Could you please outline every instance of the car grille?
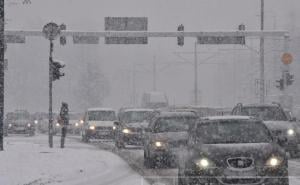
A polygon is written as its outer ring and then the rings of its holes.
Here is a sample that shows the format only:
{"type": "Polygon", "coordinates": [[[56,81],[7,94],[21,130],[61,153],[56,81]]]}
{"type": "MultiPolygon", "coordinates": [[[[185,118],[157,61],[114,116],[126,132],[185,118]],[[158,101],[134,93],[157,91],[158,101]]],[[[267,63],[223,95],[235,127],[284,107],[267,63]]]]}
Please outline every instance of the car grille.
{"type": "Polygon", "coordinates": [[[143,129],[141,128],[131,127],[129,128],[128,128],[131,132],[142,133],[143,131],[143,129]]]}
{"type": "Polygon", "coordinates": [[[98,126],[94,129],[104,131],[111,131],[114,129],[111,127],[106,127],[98,126]]]}
{"type": "Polygon", "coordinates": [[[279,136],[283,134],[283,131],[281,130],[276,130],[272,131],[272,134],[276,136],[279,136]]]}
{"type": "Polygon", "coordinates": [[[221,181],[226,184],[256,184],[262,181],[260,180],[262,179],[252,178],[239,178],[241,179],[235,178],[230,179],[226,178],[222,178],[221,181]]]}
{"type": "Polygon", "coordinates": [[[185,146],[186,144],[186,140],[179,140],[177,141],[169,141],[168,143],[171,148],[177,148],[181,146],[185,146]]]}
{"type": "Polygon", "coordinates": [[[236,158],[231,158],[227,159],[227,162],[229,166],[230,167],[239,169],[248,168],[252,166],[253,166],[254,160],[251,158],[240,157],[236,158]]]}

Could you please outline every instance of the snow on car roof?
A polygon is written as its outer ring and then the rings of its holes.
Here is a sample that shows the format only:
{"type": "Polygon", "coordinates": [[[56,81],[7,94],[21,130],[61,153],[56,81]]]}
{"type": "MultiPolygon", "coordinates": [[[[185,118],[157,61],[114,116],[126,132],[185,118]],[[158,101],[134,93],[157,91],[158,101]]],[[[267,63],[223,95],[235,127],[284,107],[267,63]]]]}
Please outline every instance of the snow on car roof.
{"type": "Polygon", "coordinates": [[[277,107],[280,105],[276,104],[245,104],[247,105],[243,105],[243,107],[277,107]]]}
{"type": "Polygon", "coordinates": [[[203,120],[246,120],[253,119],[253,117],[247,116],[235,116],[229,115],[227,116],[218,116],[204,117],[203,120]]]}
{"type": "Polygon", "coordinates": [[[176,117],[189,116],[196,117],[196,115],[194,113],[190,112],[161,112],[158,117],[176,117]]]}
{"type": "Polygon", "coordinates": [[[126,112],[139,112],[139,111],[143,112],[147,111],[151,112],[155,111],[153,109],[149,109],[139,108],[130,108],[123,111],[126,112]]]}
{"type": "Polygon", "coordinates": [[[115,111],[111,108],[89,108],[88,111],[115,111]]]}

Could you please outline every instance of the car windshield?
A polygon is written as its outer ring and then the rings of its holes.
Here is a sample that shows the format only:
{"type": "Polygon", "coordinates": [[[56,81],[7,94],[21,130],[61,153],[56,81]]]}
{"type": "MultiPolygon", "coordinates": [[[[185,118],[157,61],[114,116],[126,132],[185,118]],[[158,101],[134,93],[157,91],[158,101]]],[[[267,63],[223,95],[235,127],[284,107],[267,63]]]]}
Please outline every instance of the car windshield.
{"type": "Polygon", "coordinates": [[[179,132],[186,131],[189,129],[189,125],[195,123],[196,119],[195,117],[185,117],[181,116],[183,117],[177,117],[159,118],[156,122],[154,128],[154,132],[158,133],[165,132],[179,132]]]}
{"type": "Polygon", "coordinates": [[[242,110],[242,115],[252,116],[256,117],[265,121],[286,121],[288,120],[287,117],[283,111],[278,107],[243,107],[242,110]]]}
{"type": "Polygon", "coordinates": [[[92,121],[112,121],[116,120],[115,112],[113,111],[89,111],[88,116],[89,116],[89,120],[92,121]]]}
{"type": "Polygon", "coordinates": [[[197,141],[198,142],[206,144],[211,144],[234,143],[268,143],[272,141],[272,139],[266,127],[260,122],[236,120],[227,120],[229,121],[210,122],[202,124],[197,125],[196,131],[197,141]]]}
{"type": "Polygon", "coordinates": [[[123,113],[123,114],[120,119],[121,119],[122,122],[127,123],[134,123],[146,121],[148,120],[153,112],[154,111],[130,111],[123,113]]]}

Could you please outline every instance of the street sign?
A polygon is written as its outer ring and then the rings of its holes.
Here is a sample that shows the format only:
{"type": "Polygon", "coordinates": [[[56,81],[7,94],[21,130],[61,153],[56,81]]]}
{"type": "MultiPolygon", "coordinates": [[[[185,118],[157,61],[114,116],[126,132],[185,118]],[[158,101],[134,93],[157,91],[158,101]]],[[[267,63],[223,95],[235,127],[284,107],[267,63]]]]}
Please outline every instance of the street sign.
{"type": "MultiPolygon", "coordinates": [[[[105,17],[105,31],[147,31],[148,25],[148,21],[147,17],[105,17]]],[[[105,43],[108,44],[147,44],[148,42],[148,38],[146,37],[105,37],[105,43]]]]}
{"type": "Polygon", "coordinates": [[[237,44],[244,45],[245,43],[245,37],[243,36],[204,36],[202,37],[198,37],[198,44],[209,44],[213,45],[226,44],[237,44]]]}
{"type": "Polygon", "coordinates": [[[7,43],[11,43],[24,44],[26,41],[26,39],[24,35],[5,35],[5,42],[7,43]]]}
{"type": "Polygon", "coordinates": [[[49,40],[54,40],[59,36],[61,29],[60,31],[60,26],[59,26],[55,23],[51,22],[47,24],[43,27],[43,31],[42,31],[45,37],[49,40]]]}
{"type": "Polygon", "coordinates": [[[284,53],[281,58],[281,59],[283,63],[283,64],[288,65],[292,63],[293,62],[293,58],[292,54],[288,53],[284,53]]]}
{"type": "Polygon", "coordinates": [[[97,36],[73,36],[73,43],[76,44],[99,44],[99,37],[97,36]]]}

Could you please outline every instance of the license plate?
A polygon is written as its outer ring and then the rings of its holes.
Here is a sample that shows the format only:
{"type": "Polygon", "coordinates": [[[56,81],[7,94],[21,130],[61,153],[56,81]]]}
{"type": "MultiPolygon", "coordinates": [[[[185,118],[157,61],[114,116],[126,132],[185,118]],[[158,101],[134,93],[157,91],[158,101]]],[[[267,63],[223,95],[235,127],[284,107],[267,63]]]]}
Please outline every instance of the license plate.
{"type": "Polygon", "coordinates": [[[257,175],[257,174],[255,170],[244,170],[246,171],[241,170],[237,171],[239,170],[232,170],[228,169],[224,171],[224,175],[228,177],[234,178],[239,177],[248,178],[246,177],[251,178],[258,176],[257,175]]]}

